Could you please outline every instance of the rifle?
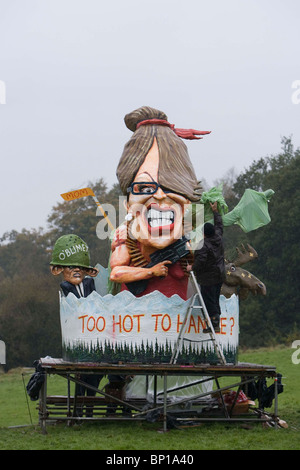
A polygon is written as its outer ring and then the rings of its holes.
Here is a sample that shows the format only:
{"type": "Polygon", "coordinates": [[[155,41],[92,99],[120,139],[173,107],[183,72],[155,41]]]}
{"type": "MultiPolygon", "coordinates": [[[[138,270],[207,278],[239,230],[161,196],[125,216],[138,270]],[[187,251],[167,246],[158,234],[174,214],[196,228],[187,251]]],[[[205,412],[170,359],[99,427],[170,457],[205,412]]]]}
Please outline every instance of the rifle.
{"type": "MultiPolygon", "coordinates": [[[[187,246],[189,240],[184,236],[172,244],[160,250],[158,250],[151,255],[150,256],[150,262],[144,268],[149,268],[154,266],[157,264],[167,260],[172,262],[172,264],[176,263],[180,258],[187,256],[190,252],[187,246]]],[[[141,294],[146,288],[149,280],[145,279],[146,280],[134,281],[126,284],[127,288],[132,294],[137,295],[141,294]]]]}

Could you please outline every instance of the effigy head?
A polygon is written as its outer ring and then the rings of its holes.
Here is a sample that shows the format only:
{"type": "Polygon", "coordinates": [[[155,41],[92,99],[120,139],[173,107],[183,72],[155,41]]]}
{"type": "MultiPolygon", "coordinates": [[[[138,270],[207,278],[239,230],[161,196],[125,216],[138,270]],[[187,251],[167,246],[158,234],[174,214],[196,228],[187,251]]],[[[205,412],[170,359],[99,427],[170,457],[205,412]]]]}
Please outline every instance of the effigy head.
{"type": "Polygon", "coordinates": [[[134,133],[126,144],[117,169],[117,175],[123,194],[127,196],[127,212],[132,219],[131,226],[131,233],[134,238],[147,245],[163,248],[182,236],[182,226],[184,211],[189,204],[199,200],[201,196],[201,186],[196,176],[185,144],[177,134],[174,126],[169,123],[165,114],[161,111],[148,107],[142,107],[125,116],[126,126],[134,133]]]}
{"type": "Polygon", "coordinates": [[[88,246],[78,235],[69,234],[60,237],[55,243],[50,264],[51,273],[56,276],[60,274],[63,274],[64,279],[72,284],[80,284],[86,275],[94,277],[98,274],[98,270],[90,265],[90,255],[88,246]]]}

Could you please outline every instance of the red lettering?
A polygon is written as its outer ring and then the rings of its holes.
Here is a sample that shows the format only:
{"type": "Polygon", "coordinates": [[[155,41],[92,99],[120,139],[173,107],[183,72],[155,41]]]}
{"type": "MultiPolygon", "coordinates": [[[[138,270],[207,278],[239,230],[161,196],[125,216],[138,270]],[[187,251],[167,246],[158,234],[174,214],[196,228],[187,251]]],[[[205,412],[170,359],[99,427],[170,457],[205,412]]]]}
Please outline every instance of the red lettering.
{"type": "Polygon", "coordinates": [[[178,314],[177,317],[177,333],[179,333],[181,325],[184,323],[180,321],[180,314],[178,314]]]}
{"type": "Polygon", "coordinates": [[[122,326],[121,317],[119,314],[119,322],[115,322],[115,315],[113,315],[113,332],[117,331],[115,330],[115,326],[119,325],[119,331],[122,332],[122,326]]]}
{"type": "Polygon", "coordinates": [[[140,332],[140,317],[144,317],[146,315],[142,314],[138,314],[140,315],[133,315],[133,318],[137,318],[137,332],[140,332]]]}
{"type": "Polygon", "coordinates": [[[195,320],[193,316],[191,316],[190,320],[189,329],[188,327],[188,332],[189,334],[192,327],[193,327],[195,331],[196,334],[197,332],[196,327],[195,320]]]}
{"type": "Polygon", "coordinates": [[[96,329],[100,332],[104,331],[106,324],[104,317],[100,316],[100,318],[99,316],[96,322],[96,329]],[[102,320],[103,324],[103,327],[100,329],[98,325],[99,320],[102,320]]]}
{"type": "Polygon", "coordinates": [[[88,318],[87,325],[87,330],[91,332],[95,329],[95,318],[91,316],[91,317],[88,318]],[[92,327],[89,326],[91,322],[92,320],[92,327]]]}
{"type": "Polygon", "coordinates": [[[220,334],[226,335],[226,318],[222,318],[221,316],[220,321],[220,334]]]}
{"type": "Polygon", "coordinates": [[[162,319],[161,324],[163,331],[168,331],[171,327],[171,319],[169,315],[167,314],[165,314],[162,319]],[[168,325],[166,328],[164,325],[164,321],[166,317],[168,321],[168,325]]]}
{"type": "Polygon", "coordinates": [[[163,315],[161,314],[153,314],[150,316],[155,317],[156,317],[156,319],[154,331],[157,332],[158,326],[158,317],[160,317],[163,315]]]}
{"type": "Polygon", "coordinates": [[[82,333],[84,333],[84,319],[89,315],[83,315],[85,316],[78,317],[78,319],[82,319],[82,333]]]}
{"type": "Polygon", "coordinates": [[[133,321],[130,315],[126,315],[123,319],[123,330],[126,332],[131,332],[133,328],[133,321]],[[128,329],[126,329],[125,324],[125,322],[128,317],[130,321],[130,328],[128,329]]]}

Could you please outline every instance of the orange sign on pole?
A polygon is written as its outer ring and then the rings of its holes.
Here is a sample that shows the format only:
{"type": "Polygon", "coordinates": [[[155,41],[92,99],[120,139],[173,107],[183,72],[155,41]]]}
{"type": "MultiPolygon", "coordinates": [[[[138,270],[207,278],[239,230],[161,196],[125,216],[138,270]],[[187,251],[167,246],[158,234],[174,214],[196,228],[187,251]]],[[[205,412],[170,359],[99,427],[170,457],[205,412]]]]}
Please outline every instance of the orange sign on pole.
{"type": "Polygon", "coordinates": [[[107,220],[108,224],[113,231],[115,228],[109,219],[107,215],[103,209],[100,203],[96,197],[92,189],[88,187],[89,188],[84,188],[76,190],[61,194],[61,197],[66,201],[70,201],[89,196],[93,197],[94,200],[96,204],[105,218],[107,220]]]}

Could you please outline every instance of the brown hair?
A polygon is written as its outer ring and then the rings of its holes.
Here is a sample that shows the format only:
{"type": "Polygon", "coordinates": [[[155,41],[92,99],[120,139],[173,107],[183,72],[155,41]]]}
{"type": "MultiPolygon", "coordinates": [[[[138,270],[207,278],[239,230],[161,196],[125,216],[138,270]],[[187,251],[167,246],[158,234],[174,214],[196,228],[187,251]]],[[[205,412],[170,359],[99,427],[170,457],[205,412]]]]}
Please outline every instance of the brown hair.
{"type": "Polygon", "coordinates": [[[134,180],[135,176],[146,157],[153,144],[154,138],[156,138],[159,151],[159,183],[165,188],[182,195],[192,201],[198,201],[201,196],[200,192],[201,188],[200,183],[197,179],[191,162],[189,157],[187,148],[183,141],[178,137],[172,129],[166,126],[154,124],[148,125],[143,125],[136,129],[139,122],[150,119],[157,119],[168,120],[167,116],[161,111],[148,107],[142,107],[124,116],[124,120],[127,127],[135,133],[125,145],[124,149],[117,168],[117,175],[123,194],[127,194],[127,189],[134,180]]]}

